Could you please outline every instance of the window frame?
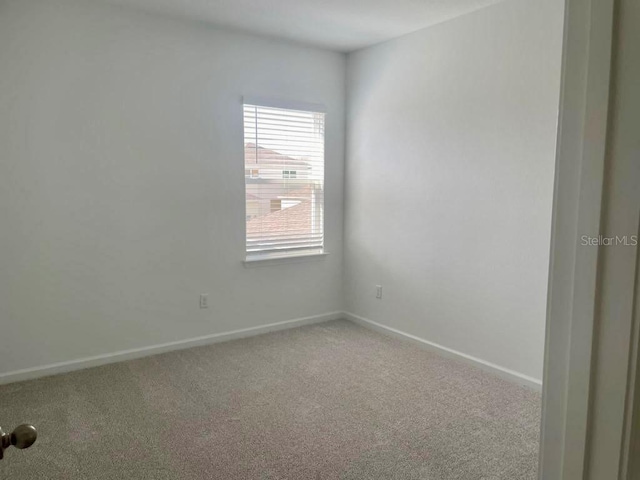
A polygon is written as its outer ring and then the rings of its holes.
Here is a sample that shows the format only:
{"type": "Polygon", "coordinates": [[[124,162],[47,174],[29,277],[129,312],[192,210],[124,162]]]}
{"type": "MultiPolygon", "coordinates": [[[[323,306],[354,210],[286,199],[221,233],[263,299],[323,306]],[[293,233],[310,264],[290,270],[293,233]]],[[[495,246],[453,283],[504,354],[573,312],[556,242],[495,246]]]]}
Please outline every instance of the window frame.
{"type": "MultiPolygon", "coordinates": [[[[246,191],[248,178],[257,179],[252,176],[244,176],[244,190],[245,194],[244,205],[245,214],[244,229],[244,266],[260,266],[283,262],[288,263],[310,260],[321,259],[328,255],[326,247],[327,232],[325,195],[326,189],[326,162],[327,158],[326,151],[326,131],[327,111],[323,104],[294,101],[290,100],[264,97],[244,96],[241,103],[241,110],[243,130],[243,160],[242,164],[246,172],[244,141],[244,109],[246,105],[287,110],[295,110],[312,113],[323,113],[322,131],[323,135],[322,182],[322,206],[320,218],[322,229],[322,245],[318,247],[308,247],[267,250],[259,252],[247,252],[247,208],[246,191]]],[[[295,176],[284,177],[284,169],[282,179],[301,180],[298,175],[298,171],[294,169],[295,176]]]]}

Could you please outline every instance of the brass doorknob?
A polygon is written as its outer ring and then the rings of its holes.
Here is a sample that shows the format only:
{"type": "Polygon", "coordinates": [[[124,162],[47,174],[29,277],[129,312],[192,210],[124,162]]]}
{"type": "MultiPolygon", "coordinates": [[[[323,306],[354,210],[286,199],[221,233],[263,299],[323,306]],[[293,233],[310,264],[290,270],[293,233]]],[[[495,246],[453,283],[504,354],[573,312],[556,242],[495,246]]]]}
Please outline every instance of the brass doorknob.
{"type": "Polygon", "coordinates": [[[21,449],[29,448],[37,440],[37,432],[34,426],[29,424],[24,424],[17,427],[10,433],[4,433],[1,427],[0,430],[0,459],[3,459],[4,450],[12,446],[21,449]]]}

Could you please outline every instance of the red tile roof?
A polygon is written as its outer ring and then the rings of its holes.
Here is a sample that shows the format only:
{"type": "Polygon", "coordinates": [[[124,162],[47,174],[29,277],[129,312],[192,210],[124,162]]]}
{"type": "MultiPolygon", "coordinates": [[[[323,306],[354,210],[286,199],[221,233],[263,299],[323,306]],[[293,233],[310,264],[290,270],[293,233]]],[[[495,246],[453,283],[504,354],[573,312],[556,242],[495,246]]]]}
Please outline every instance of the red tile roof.
{"type": "Polygon", "coordinates": [[[297,205],[273,212],[267,215],[253,218],[247,222],[246,226],[247,230],[247,237],[260,237],[266,233],[273,233],[284,232],[287,234],[307,234],[311,232],[312,226],[312,203],[310,199],[302,201],[297,205]]]}

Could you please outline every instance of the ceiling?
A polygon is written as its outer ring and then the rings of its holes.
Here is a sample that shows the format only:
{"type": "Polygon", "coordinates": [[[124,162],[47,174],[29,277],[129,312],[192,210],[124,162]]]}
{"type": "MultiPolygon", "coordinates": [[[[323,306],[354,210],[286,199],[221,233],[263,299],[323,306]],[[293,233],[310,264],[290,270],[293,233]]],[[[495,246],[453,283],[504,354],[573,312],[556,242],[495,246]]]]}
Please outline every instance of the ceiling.
{"type": "Polygon", "coordinates": [[[268,36],[283,38],[306,44],[344,52],[352,51],[384,41],[433,25],[498,2],[503,0],[111,0],[111,2],[170,15],[196,19],[215,25],[268,36]]]}

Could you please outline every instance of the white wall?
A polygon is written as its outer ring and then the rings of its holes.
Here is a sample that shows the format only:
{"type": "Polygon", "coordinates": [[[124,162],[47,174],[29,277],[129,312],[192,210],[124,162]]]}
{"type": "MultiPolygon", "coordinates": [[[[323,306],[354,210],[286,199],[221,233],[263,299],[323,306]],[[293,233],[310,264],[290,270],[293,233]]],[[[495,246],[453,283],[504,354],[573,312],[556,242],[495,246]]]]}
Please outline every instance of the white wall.
{"type": "Polygon", "coordinates": [[[542,372],[559,83],[563,2],[559,0],[511,0],[348,56],[348,115],[345,242],[345,302],[349,312],[539,380],[542,372]],[[375,299],[375,284],[383,284],[383,300],[375,299]]]}
{"type": "Polygon", "coordinates": [[[94,2],[66,0],[0,0],[0,373],[308,316],[341,309],[345,74],[345,55],[215,29],[94,2]],[[317,261],[255,268],[244,268],[244,182],[241,96],[245,94],[282,97],[327,105],[326,160],[326,246],[331,255],[317,261]],[[198,309],[198,294],[209,293],[209,310],[198,309]]]}

